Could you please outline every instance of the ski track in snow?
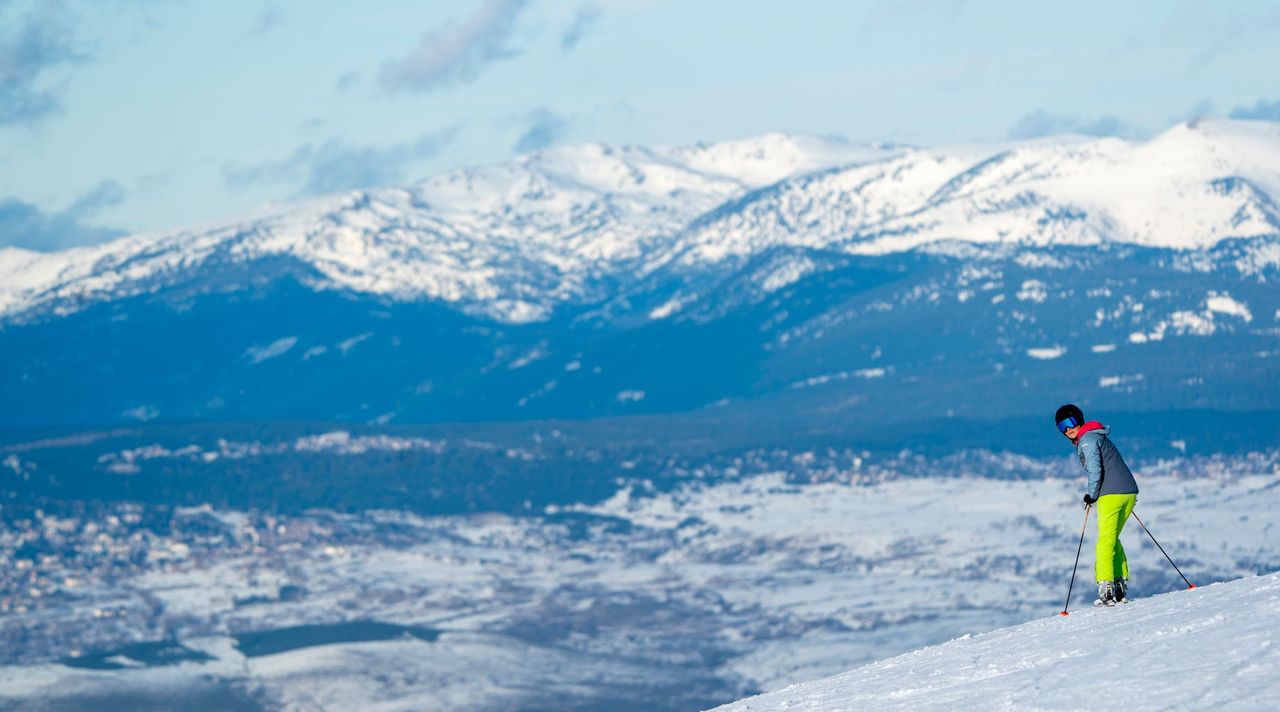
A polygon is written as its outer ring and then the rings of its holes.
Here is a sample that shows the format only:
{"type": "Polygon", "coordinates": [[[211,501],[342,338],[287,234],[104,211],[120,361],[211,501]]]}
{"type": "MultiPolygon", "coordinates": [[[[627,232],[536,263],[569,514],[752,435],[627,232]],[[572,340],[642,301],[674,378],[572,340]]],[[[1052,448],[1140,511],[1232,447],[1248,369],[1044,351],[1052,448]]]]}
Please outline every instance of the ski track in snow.
{"type": "Polygon", "coordinates": [[[1122,710],[1126,711],[1188,709],[1275,710],[1280,693],[1280,577],[1279,573],[1150,597],[1113,609],[1084,609],[1066,617],[1054,616],[985,634],[969,636],[871,664],[837,676],[798,685],[716,708],[720,712],[830,712],[860,710],[1122,710]]]}

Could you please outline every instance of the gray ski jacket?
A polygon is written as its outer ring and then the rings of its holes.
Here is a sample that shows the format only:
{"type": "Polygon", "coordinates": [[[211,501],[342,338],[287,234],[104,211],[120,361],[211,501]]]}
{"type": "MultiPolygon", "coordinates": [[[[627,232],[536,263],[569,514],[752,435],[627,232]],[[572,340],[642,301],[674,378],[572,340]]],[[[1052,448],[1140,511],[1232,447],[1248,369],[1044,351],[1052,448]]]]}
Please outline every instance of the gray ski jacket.
{"type": "Polygon", "coordinates": [[[1081,464],[1088,474],[1087,494],[1094,499],[1109,494],[1137,494],[1139,490],[1134,477],[1118,450],[1109,438],[1110,429],[1107,425],[1095,429],[1091,429],[1080,436],[1076,444],[1078,456],[1081,464]]]}

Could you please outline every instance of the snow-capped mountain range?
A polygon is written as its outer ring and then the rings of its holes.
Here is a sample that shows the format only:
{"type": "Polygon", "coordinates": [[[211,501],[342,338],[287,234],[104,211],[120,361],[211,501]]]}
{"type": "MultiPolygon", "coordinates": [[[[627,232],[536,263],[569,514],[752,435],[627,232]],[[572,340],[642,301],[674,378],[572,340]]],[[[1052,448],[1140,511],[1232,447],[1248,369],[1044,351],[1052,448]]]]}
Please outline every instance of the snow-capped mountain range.
{"type": "Polygon", "coordinates": [[[429,299],[458,304],[514,324],[544,319],[558,302],[590,299],[592,282],[643,256],[653,241],[679,233],[695,218],[758,187],[840,163],[858,163],[894,155],[892,149],[776,134],[717,145],[653,149],[593,144],[533,153],[509,163],[447,173],[408,187],[358,191],[268,208],[248,219],[207,227],[128,237],[100,246],[45,254],[11,248],[0,252],[0,313],[11,316],[39,306],[101,300],[147,291],[186,279],[205,265],[286,256],[299,260],[318,271],[317,288],[347,289],[405,300],[429,299]]]}
{"type": "Polygon", "coordinates": [[[1180,125],[1144,143],[1070,136],[1007,144],[926,149],[774,134],[721,144],[666,148],[577,146],[532,153],[505,164],[450,172],[411,186],[353,192],[267,208],[241,221],[146,235],[55,253],[0,249],[0,371],[1,427],[164,419],[329,419],[386,423],[573,418],[718,409],[758,423],[775,418],[881,422],[1037,412],[1044,398],[1076,399],[1129,411],[1275,409],[1280,319],[1280,175],[1280,123],[1212,120],[1180,125]]]}
{"type": "MultiPolygon", "coordinates": [[[[1017,143],[923,149],[779,134],[710,145],[654,148],[583,145],[537,152],[504,164],[450,172],[407,187],[358,191],[267,208],[247,219],[209,226],[127,237],[102,245],[46,254],[13,248],[0,250],[0,314],[11,320],[41,307],[64,311],[89,303],[142,293],[191,279],[202,267],[285,256],[316,270],[315,288],[343,289],[407,300],[440,300],[510,323],[546,320],[559,304],[598,300],[604,282],[624,282],[672,264],[691,271],[787,245],[869,255],[899,252],[942,241],[1031,246],[1119,243],[1187,250],[1212,247],[1227,238],[1280,234],[1280,124],[1207,120],[1179,125],[1145,143],[1069,136],[1017,143]]],[[[801,261],[766,286],[774,288],[806,271],[801,261]]]]}

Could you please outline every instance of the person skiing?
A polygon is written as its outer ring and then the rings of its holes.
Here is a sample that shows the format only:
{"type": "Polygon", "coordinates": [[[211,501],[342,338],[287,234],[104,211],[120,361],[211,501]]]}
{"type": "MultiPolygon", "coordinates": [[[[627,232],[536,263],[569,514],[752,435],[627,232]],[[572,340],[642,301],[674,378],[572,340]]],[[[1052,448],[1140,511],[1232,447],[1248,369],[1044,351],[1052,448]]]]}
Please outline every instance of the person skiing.
{"type": "Polygon", "coordinates": [[[1098,533],[1095,563],[1095,577],[1098,584],[1098,600],[1095,605],[1111,606],[1126,601],[1129,572],[1128,563],[1119,535],[1135,506],[1138,490],[1136,480],[1116,447],[1109,439],[1110,428],[1097,421],[1085,421],[1083,412],[1075,404],[1066,404],[1056,410],[1055,419],[1058,430],[1075,445],[1080,463],[1088,474],[1087,490],[1083,499],[1086,508],[1096,505],[1098,533]]]}

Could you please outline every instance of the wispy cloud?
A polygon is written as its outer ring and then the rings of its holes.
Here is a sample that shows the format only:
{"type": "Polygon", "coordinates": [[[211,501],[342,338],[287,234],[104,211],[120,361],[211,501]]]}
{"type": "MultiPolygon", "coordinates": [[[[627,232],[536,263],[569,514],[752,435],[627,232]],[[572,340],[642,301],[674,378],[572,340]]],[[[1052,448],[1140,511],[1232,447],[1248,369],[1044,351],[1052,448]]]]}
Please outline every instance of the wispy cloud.
{"type": "Polygon", "coordinates": [[[862,3],[860,7],[865,8],[864,18],[857,30],[866,35],[883,32],[886,26],[906,26],[914,30],[932,24],[953,25],[970,4],[969,0],[885,0],[880,2],[862,3]]]}
{"type": "Polygon", "coordinates": [[[1209,100],[1202,100],[1190,108],[1183,117],[1175,122],[1184,121],[1193,121],[1210,117],[1215,116],[1216,112],[1213,103],[1209,100]]]}
{"type": "Polygon", "coordinates": [[[361,83],[360,78],[358,73],[353,71],[346,72],[339,76],[336,82],[337,90],[344,92],[352,91],[357,88],[361,83]]]}
{"type": "Polygon", "coordinates": [[[510,39],[519,16],[528,4],[528,0],[486,0],[475,12],[461,21],[453,21],[425,34],[415,49],[405,57],[384,62],[380,78],[385,87],[397,89],[430,90],[449,83],[472,81],[490,64],[519,54],[510,45],[510,39]]]}
{"type": "Polygon", "coordinates": [[[1280,99],[1269,102],[1260,99],[1252,106],[1245,106],[1237,107],[1228,114],[1230,118],[1236,119],[1280,121],[1280,99]]]}
{"type": "Polygon", "coordinates": [[[593,2],[587,2],[577,7],[570,23],[561,34],[561,46],[563,50],[569,51],[575,48],[593,29],[603,15],[601,8],[593,2]]]}
{"type": "Polygon", "coordinates": [[[49,75],[58,68],[84,61],[88,56],[75,42],[70,20],[59,2],[37,3],[24,13],[0,2],[0,126],[33,124],[56,114],[62,109],[60,89],[56,84],[51,88],[49,75]]]}
{"type": "Polygon", "coordinates": [[[268,5],[257,17],[254,25],[247,34],[245,38],[255,38],[267,35],[280,25],[284,17],[279,7],[272,5],[268,5]]]}
{"type": "Polygon", "coordinates": [[[1022,117],[1008,132],[1008,138],[1018,140],[1067,133],[1073,133],[1094,136],[1126,136],[1135,133],[1123,122],[1115,116],[1083,117],[1050,113],[1042,109],[1037,109],[1022,117]]]}
{"type": "Polygon", "coordinates": [[[549,147],[558,141],[570,126],[570,120],[566,117],[544,109],[536,109],[528,114],[526,128],[513,147],[513,151],[517,153],[525,153],[549,147]]]}
{"type": "Polygon", "coordinates": [[[1175,9],[1166,21],[1162,39],[1167,46],[1176,43],[1195,50],[1186,63],[1185,72],[1190,73],[1199,72],[1243,49],[1261,42],[1268,42],[1280,27],[1280,9],[1273,4],[1261,3],[1246,5],[1242,3],[1185,3],[1172,4],[1175,9]]]}
{"type": "Polygon", "coordinates": [[[106,208],[120,204],[125,198],[125,190],[117,181],[104,181],[78,198],[66,210],[47,214],[37,206],[11,197],[0,199],[0,246],[13,246],[44,251],[48,251],[100,242],[122,235],[123,231],[112,228],[86,224],[106,208]]]}
{"type": "Polygon", "coordinates": [[[413,140],[383,147],[354,146],[334,138],[320,143],[309,142],[301,145],[285,158],[239,167],[226,168],[224,173],[227,184],[236,189],[260,183],[295,183],[301,181],[299,195],[312,195],[393,184],[402,181],[409,163],[437,155],[452,142],[461,127],[456,125],[439,131],[425,133],[413,140]]]}
{"type": "Polygon", "coordinates": [[[112,180],[104,180],[88,192],[76,199],[65,212],[77,220],[95,217],[104,209],[121,204],[126,199],[126,192],[124,188],[119,182],[112,180]]]}

